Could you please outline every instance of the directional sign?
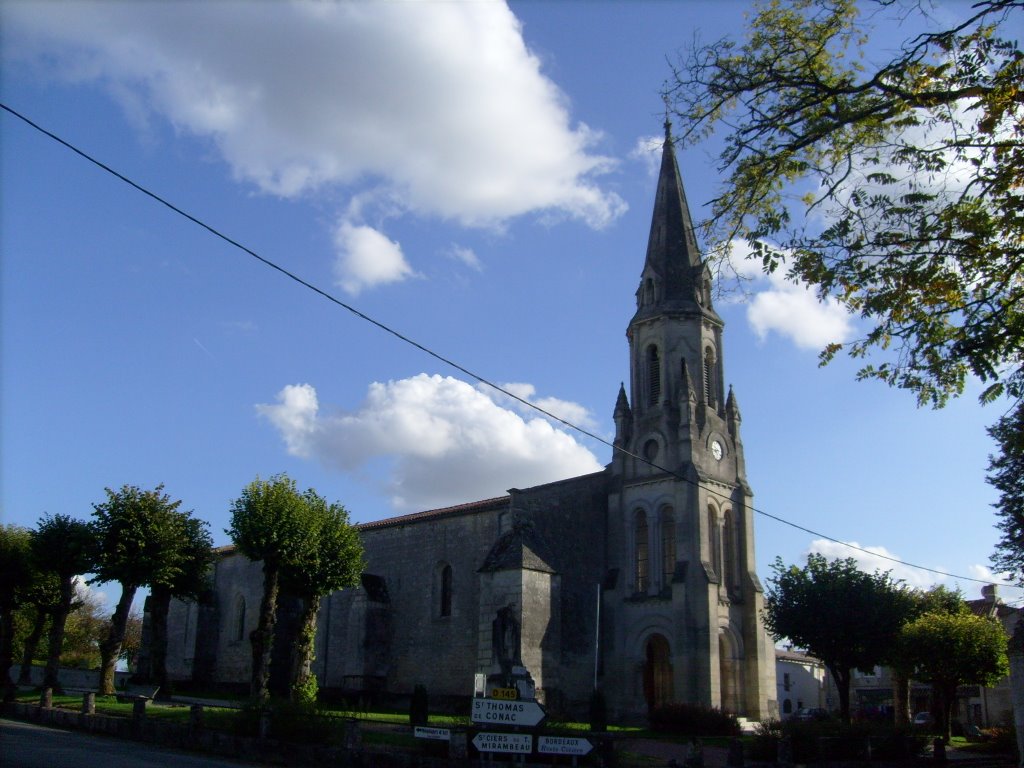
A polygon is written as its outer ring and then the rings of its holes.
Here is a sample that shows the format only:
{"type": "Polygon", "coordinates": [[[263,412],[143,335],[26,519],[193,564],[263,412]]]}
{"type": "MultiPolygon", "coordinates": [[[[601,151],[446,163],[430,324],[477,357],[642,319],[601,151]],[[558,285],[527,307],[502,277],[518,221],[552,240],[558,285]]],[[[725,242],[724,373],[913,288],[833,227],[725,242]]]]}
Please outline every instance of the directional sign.
{"type": "Polygon", "coordinates": [[[529,701],[508,701],[484,698],[473,698],[472,703],[471,720],[476,723],[499,724],[530,727],[537,725],[545,716],[545,712],[541,706],[535,702],[529,701]]]}
{"type": "Polygon", "coordinates": [[[472,741],[479,752],[529,753],[532,751],[532,736],[528,734],[479,732],[472,741]]]}
{"type": "Polygon", "coordinates": [[[449,729],[418,726],[414,726],[414,736],[417,738],[423,738],[428,739],[450,741],[451,734],[449,729]]]}
{"type": "Polygon", "coordinates": [[[581,756],[589,753],[592,749],[592,745],[586,738],[547,736],[538,736],[538,752],[546,754],[555,754],[581,756]]]}

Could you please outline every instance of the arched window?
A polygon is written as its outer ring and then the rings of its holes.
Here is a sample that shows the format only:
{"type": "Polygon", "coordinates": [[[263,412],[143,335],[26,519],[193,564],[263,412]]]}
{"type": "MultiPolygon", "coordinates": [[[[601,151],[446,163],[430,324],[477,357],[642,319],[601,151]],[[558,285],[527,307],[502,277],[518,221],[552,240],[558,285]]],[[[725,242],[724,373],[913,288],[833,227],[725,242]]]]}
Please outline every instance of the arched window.
{"type": "Polygon", "coordinates": [[[724,514],[723,531],[723,581],[730,591],[735,589],[737,582],[737,570],[736,566],[737,558],[733,515],[731,510],[726,510],[724,514]]]}
{"type": "Polygon", "coordinates": [[[648,526],[646,514],[643,510],[637,510],[635,521],[635,567],[636,593],[646,593],[648,588],[649,580],[648,541],[648,526]]]}
{"type": "Polygon", "coordinates": [[[234,629],[234,640],[238,642],[245,640],[246,615],[246,605],[244,597],[240,595],[236,599],[234,629]]]}
{"type": "Polygon", "coordinates": [[[709,504],[707,511],[708,541],[711,567],[720,578],[722,573],[720,534],[720,529],[718,523],[718,517],[715,508],[709,504]]]}
{"type": "Polygon", "coordinates": [[[652,345],[648,347],[647,356],[648,396],[648,406],[656,406],[660,400],[661,390],[660,357],[656,346],[652,345]]]}
{"type": "Polygon", "coordinates": [[[715,405],[717,386],[715,380],[715,357],[712,349],[709,347],[705,350],[704,363],[704,394],[705,402],[709,405],[715,405]]]}
{"type": "Polygon", "coordinates": [[[446,563],[439,568],[438,581],[439,609],[439,617],[445,617],[451,616],[452,606],[452,569],[450,565],[446,563]]]}
{"type": "Polygon", "coordinates": [[[671,506],[662,509],[661,524],[662,588],[668,588],[671,584],[675,570],[676,556],[676,536],[674,516],[671,506]]]}

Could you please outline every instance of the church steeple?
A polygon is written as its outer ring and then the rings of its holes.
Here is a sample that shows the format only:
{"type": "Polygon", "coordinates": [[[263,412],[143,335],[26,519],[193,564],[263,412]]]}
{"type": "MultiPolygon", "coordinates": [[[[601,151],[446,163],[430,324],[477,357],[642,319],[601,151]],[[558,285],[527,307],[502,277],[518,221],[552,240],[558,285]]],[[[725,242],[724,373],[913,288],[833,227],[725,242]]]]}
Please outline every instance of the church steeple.
{"type": "Polygon", "coordinates": [[[662,159],[643,274],[637,297],[638,311],[650,312],[659,309],[683,309],[695,302],[706,299],[703,278],[703,265],[671,138],[671,124],[666,120],[662,159]]]}

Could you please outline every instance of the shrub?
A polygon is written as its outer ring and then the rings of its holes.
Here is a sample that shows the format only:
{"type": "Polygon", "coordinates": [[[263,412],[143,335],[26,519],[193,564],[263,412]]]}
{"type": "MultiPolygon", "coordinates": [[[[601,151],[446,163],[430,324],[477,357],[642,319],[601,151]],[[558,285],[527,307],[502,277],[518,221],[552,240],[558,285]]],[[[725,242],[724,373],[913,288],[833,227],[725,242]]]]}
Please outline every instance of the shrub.
{"type": "Polygon", "coordinates": [[[411,725],[427,725],[429,714],[428,696],[426,688],[418,683],[414,688],[410,703],[410,713],[409,717],[411,725]]]}
{"type": "Polygon", "coordinates": [[[691,737],[726,737],[739,736],[741,732],[740,726],[734,715],[723,712],[719,709],[680,703],[672,703],[655,707],[650,714],[651,728],[656,731],[691,737]]]}

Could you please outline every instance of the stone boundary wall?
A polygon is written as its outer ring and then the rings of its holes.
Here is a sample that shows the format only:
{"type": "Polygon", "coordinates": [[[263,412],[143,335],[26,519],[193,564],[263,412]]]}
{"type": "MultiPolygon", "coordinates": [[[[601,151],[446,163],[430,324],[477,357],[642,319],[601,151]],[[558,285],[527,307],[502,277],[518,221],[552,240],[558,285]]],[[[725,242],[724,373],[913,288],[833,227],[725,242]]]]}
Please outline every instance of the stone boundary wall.
{"type": "MultiPolygon", "coordinates": [[[[84,669],[65,667],[59,667],[58,672],[58,681],[63,688],[73,690],[94,690],[98,688],[100,669],[84,669]]],[[[44,665],[32,664],[29,685],[36,687],[41,687],[43,681],[45,669],[44,665]]],[[[132,673],[124,670],[117,670],[115,674],[115,688],[123,688],[132,673]]],[[[21,664],[13,664],[10,671],[11,680],[18,680],[21,668],[21,664]]]]}
{"type": "MultiPolygon", "coordinates": [[[[145,716],[145,706],[136,706],[136,715],[130,718],[88,713],[63,708],[45,707],[35,703],[8,702],[0,704],[0,716],[43,725],[159,745],[167,747],[262,763],[292,766],[327,766],[346,768],[449,768],[453,766],[490,766],[488,760],[455,759],[432,756],[396,748],[364,749],[359,738],[357,721],[353,720],[355,732],[346,735],[346,740],[357,747],[342,747],[307,745],[241,736],[222,731],[163,721],[145,716]]],[[[598,766],[615,766],[613,740],[606,737],[589,762],[598,766]]],[[[522,768],[545,764],[517,763],[522,768]]]]}

